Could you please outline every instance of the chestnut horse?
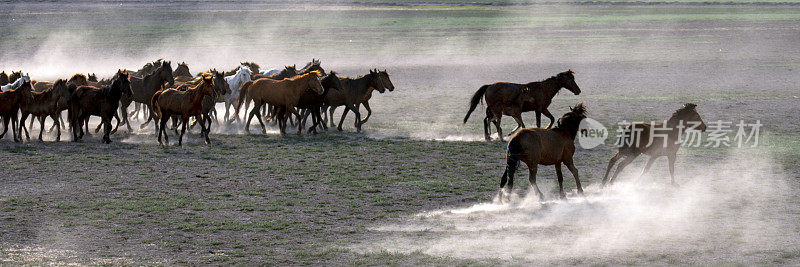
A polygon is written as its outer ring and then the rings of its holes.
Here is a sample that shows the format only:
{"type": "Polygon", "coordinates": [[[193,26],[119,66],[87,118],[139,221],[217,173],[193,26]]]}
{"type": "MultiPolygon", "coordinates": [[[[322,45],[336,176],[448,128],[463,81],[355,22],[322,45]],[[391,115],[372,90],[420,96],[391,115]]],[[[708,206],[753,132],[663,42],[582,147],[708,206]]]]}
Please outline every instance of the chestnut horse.
{"type": "Polygon", "coordinates": [[[101,122],[104,126],[104,131],[103,142],[107,144],[111,142],[110,136],[112,128],[111,125],[111,120],[115,115],[117,110],[120,105],[120,100],[124,97],[130,98],[133,95],[128,78],[128,74],[119,69],[115,77],[110,86],[104,86],[101,88],[90,86],[82,86],[77,88],[72,94],[70,98],[69,117],[73,132],[73,141],[76,142],[80,141],[84,134],[82,125],[84,125],[92,115],[101,117],[101,122]]]}
{"type": "Polygon", "coordinates": [[[17,132],[18,117],[20,106],[26,104],[26,101],[30,101],[32,88],[29,81],[23,81],[22,85],[16,89],[11,89],[0,92],[0,117],[2,117],[4,126],[2,134],[0,134],[0,139],[2,139],[9,129],[9,119],[12,125],[11,128],[14,142],[18,142],[21,141],[21,133],[17,132]]]}
{"type": "MultiPolygon", "coordinates": [[[[202,116],[203,100],[210,96],[214,97],[213,78],[210,76],[204,76],[202,82],[196,86],[185,91],[179,91],[172,88],[157,92],[153,96],[151,104],[156,115],[160,120],[158,130],[158,140],[159,144],[164,145],[161,140],[162,132],[164,135],[164,141],[169,145],[166,129],[166,123],[173,115],[177,115],[181,116],[182,124],[181,132],[179,138],[179,146],[182,146],[182,138],[185,132],[188,121],[191,116],[202,116]]],[[[201,123],[201,133],[205,138],[206,145],[211,143],[204,123],[201,123]]]]}
{"type": "MultiPolygon", "coordinates": [[[[58,79],[50,88],[42,92],[31,92],[31,98],[20,106],[21,114],[21,122],[25,121],[28,115],[32,115],[32,117],[38,117],[40,125],[39,141],[43,140],[42,135],[43,135],[45,119],[49,116],[52,118],[57,130],[56,142],[60,141],[61,131],[61,127],[58,127],[59,120],[61,117],[61,112],[67,108],[71,93],[70,88],[74,91],[77,87],[73,84],[68,85],[66,80],[58,79]]],[[[24,123],[19,123],[20,133],[23,131],[24,123]]],[[[26,138],[30,140],[27,130],[25,128],[26,138]]]]}
{"type": "Polygon", "coordinates": [[[578,192],[582,195],[583,191],[579,178],[578,171],[573,162],[573,155],[575,151],[574,141],[581,121],[586,117],[586,109],[583,103],[579,103],[559,119],[556,127],[551,129],[533,128],[524,128],[514,134],[509,141],[507,149],[507,165],[500,181],[500,196],[504,195],[504,186],[508,185],[506,193],[510,193],[513,188],[514,176],[520,161],[524,162],[529,167],[529,179],[531,186],[537,194],[541,202],[545,199],[536,183],[536,175],[539,165],[555,165],[559,186],[559,193],[561,198],[565,198],[563,187],[563,178],[561,168],[562,162],[574,176],[578,192]]]}
{"type": "MultiPolygon", "coordinates": [[[[316,71],[282,80],[276,80],[263,78],[253,81],[251,85],[241,88],[238,103],[234,115],[236,118],[245,99],[249,99],[253,100],[255,104],[246,121],[245,128],[249,133],[249,126],[253,116],[257,117],[264,133],[266,133],[266,127],[262,119],[258,114],[262,105],[269,104],[276,107],[279,111],[277,115],[281,134],[286,135],[286,128],[287,112],[300,117],[295,108],[298,104],[302,95],[307,90],[311,90],[319,96],[325,91],[320,82],[320,73],[316,71]]],[[[301,133],[302,128],[298,128],[298,134],[301,133]]]]}
{"type": "Polygon", "coordinates": [[[611,158],[602,181],[603,187],[607,183],[613,183],[619,173],[639,155],[644,154],[649,156],[644,168],[639,177],[646,173],[656,159],[663,156],[668,157],[669,170],[671,178],[671,185],[677,186],[674,175],[674,168],[677,152],[681,145],[679,141],[680,135],[684,132],[680,129],[696,129],[704,132],[707,127],[696,110],[696,104],[691,103],[687,103],[682,107],[674,112],[670,118],[664,123],[658,123],[654,124],[646,123],[633,123],[627,126],[620,138],[618,152],[611,158]],[[622,158],[613,175],[610,180],[608,177],[610,170],[619,158],[622,158]]]}
{"type": "Polygon", "coordinates": [[[501,126],[501,115],[508,115],[513,117],[519,126],[512,132],[525,127],[521,114],[527,111],[536,111],[537,127],[541,127],[541,115],[543,114],[551,120],[546,128],[550,128],[555,120],[548,108],[556,94],[564,87],[577,95],[581,94],[581,90],[574,80],[574,72],[568,70],[542,81],[523,84],[500,82],[483,86],[472,96],[469,109],[463,121],[464,125],[481,100],[485,98],[487,106],[484,122],[485,141],[490,141],[490,122],[495,123],[500,141],[504,141],[501,126]],[[528,93],[525,88],[529,89],[528,93]]]}

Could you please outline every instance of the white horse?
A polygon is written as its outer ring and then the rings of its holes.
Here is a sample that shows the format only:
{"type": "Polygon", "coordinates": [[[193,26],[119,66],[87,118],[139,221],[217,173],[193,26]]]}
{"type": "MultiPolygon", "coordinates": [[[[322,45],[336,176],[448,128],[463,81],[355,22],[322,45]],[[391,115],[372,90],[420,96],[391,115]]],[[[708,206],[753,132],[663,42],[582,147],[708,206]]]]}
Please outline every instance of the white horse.
{"type": "Polygon", "coordinates": [[[30,76],[25,75],[23,76],[22,76],[13,83],[5,85],[0,87],[0,92],[2,92],[13,89],[16,89],[22,85],[25,81],[29,82],[31,81],[29,77],[30,76]]]}
{"type": "MultiPolygon", "coordinates": [[[[226,76],[225,79],[229,86],[231,93],[227,94],[225,99],[225,103],[226,109],[225,118],[227,122],[233,121],[232,117],[229,121],[229,111],[231,106],[235,107],[238,101],[239,89],[243,83],[251,80],[251,70],[246,66],[242,65],[239,69],[235,74],[230,76],[226,76]]],[[[236,121],[240,120],[237,116],[236,121]]]]}
{"type": "Polygon", "coordinates": [[[261,71],[261,73],[260,74],[268,76],[272,76],[278,74],[283,70],[280,69],[272,68],[272,69],[261,71]]]}

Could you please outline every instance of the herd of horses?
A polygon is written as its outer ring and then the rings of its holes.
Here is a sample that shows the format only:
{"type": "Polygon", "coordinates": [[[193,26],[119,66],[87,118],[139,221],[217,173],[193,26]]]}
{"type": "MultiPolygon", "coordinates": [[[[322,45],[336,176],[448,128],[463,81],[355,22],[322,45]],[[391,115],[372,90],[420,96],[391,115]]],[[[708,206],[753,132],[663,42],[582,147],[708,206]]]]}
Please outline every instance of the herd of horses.
{"type": "MultiPolygon", "coordinates": [[[[295,65],[264,71],[255,62],[245,62],[229,72],[219,72],[214,69],[192,76],[186,63],[180,63],[173,72],[170,62],[159,59],[136,71],[119,70],[112,78],[98,81],[96,75],[77,74],[66,80],[60,79],[53,82],[33,81],[21,72],[0,73],[0,115],[3,119],[4,130],[0,138],[5,135],[11,122],[14,141],[21,141],[23,131],[30,140],[24,122],[28,116],[39,119],[41,141],[45,118],[51,117],[58,132],[56,140],[60,138],[60,128],[65,126],[60,113],[67,111],[74,141],[79,141],[88,130],[89,116],[99,116],[101,121],[96,130],[103,128],[103,142],[110,143],[110,136],[122,124],[131,130],[128,117],[143,115],[147,119],[139,128],[143,128],[151,121],[155,121],[159,144],[168,143],[167,122],[172,118],[175,134],[180,125],[178,145],[182,145],[183,135],[192,116],[199,125],[206,143],[210,143],[209,134],[212,123],[216,118],[216,103],[225,103],[225,124],[240,120],[239,112],[244,112],[245,130],[249,132],[250,121],[255,117],[266,134],[265,120],[278,124],[281,134],[285,135],[288,124],[295,124],[299,135],[304,130],[308,115],[313,119],[308,132],[318,133],[318,129],[328,129],[327,123],[341,131],[348,112],[355,113],[354,127],[359,132],[372,113],[368,102],[374,90],[382,93],[395,90],[387,72],[374,69],[356,78],[339,77],[335,71],[326,72],[315,58],[298,71],[295,65]],[[341,105],[345,108],[338,125],[333,120],[334,110],[341,105]],[[369,113],[362,119],[359,110],[362,104],[369,113]],[[127,108],[134,103],[134,111],[129,114],[127,108]],[[118,122],[112,127],[113,118],[118,122]]],[[[537,165],[555,165],[560,195],[564,199],[562,164],[573,174],[579,195],[583,193],[578,171],[573,162],[575,143],[581,121],[587,117],[587,107],[581,102],[557,120],[548,109],[553,99],[562,88],[576,95],[581,93],[572,70],[567,70],[544,80],[524,84],[501,82],[482,86],[471,97],[464,124],[482,100],[486,102],[486,113],[483,123],[485,140],[491,141],[491,122],[495,125],[499,139],[503,142],[503,132],[500,126],[503,115],[514,117],[517,125],[507,146],[505,170],[500,181],[500,199],[513,189],[514,177],[521,160],[528,166],[532,190],[543,200],[543,195],[536,183],[537,165]],[[533,110],[536,115],[536,128],[526,128],[521,114],[533,110]],[[541,128],[542,113],[551,121],[545,128],[541,128]]],[[[676,185],[674,175],[674,166],[682,132],[680,125],[695,124],[697,130],[705,131],[706,127],[692,103],[686,103],[667,120],[660,124],[635,123],[628,125],[620,136],[618,152],[611,158],[602,181],[603,186],[616,180],[617,175],[638,156],[644,154],[650,156],[640,176],[646,172],[657,158],[667,156],[672,185],[676,185]],[[610,170],[616,165],[616,171],[609,177],[610,170]]]]}
{"type": "Polygon", "coordinates": [[[172,128],[178,136],[178,146],[182,145],[183,137],[190,119],[195,118],[193,125],[200,124],[200,132],[206,143],[210,143],[209,134],[212,122],[217,121],[216,103],[225,103],[224,123],[239,121],[240,112],[246,114],[246,129],[249,133],[249,124],[255,116],[266,134],[264,119],[279,125],[280,133],[285,136],[288,124],[297,125],[298,134],[302,133],[309,115],[313,121],[307,131],[315,133],[328,129],[328,122],[340,132],[348,111],[355,114],[354,126],[358,132],[372,113],[368,103],[374,90],[383,93],[387,90],[393,91],[394,87],[386,70],[373,69],[367,74],[355,78],[341,77],[334,71],[327,72],[322,68],[320,60],[314,59],[299,70],[293,64],[280,70],[275,69],[260,71],[260,66],[253,62],[242,62],[240,66],[228,72],[220,72],[215,69],[192,75],[186,63],[181,63],[173,70],[170,61],[160,60],[146,63],[139,71],[119,70],[109,79],[97,80],[96,74],[76,74],[68,79],[59,79],[53,82],[32,80],[20,71],[7,75],[4,71],[0,73],[0,115],[3,119],[4,127],[0,140],[7,132],[10,121],[14,142],[23,141],[22,134],[30,141],[28,129],[36,118],[40,123],[39,139],[42,140],[45,119],[49,116],[54,122],[53,126],[57,131],[56,141],[60,140],[62,127],[66,127],[61,114],[66,111],[74,141],[80,141],[89,130],[88,125],[90,116],[101,117],[95,132],[103,131],[103,143],[111,143],[110,135],[116,132],[120,125],[126,125],[130,133],[132,129],[129,117],[144,116],[145,120],[140,126],[140,130],[154,120],[159,143],[168,145],[167,124],[172,118],[172,128]],[[341,105],[345,108],[338,126],[333,119],[334,111],[341,105]],[[362,119],[359,109],[362,104],[369,113],[362,119]],[[27,128],[24,123],[29,115],[33,119],[27,128]],[[133,103],[135,109],[129,114],[128,109],[133,103]],[[248,105],[254,103],[252,111],[248,105]],[[117,123],[112,127],[113,119],[117,123]]]}
{"type": "MultiPolygon", "coordinates": [[[[550,104],[562,87],[578,95],[582,92],[575,81],[573,70],[567,70],[544,80],[525,84],[502,82],[484,85],[472,96],[467,113],[463,120],[465,124],[481,100],[486,101],[486,116],[483,121],[485,140],[491,140],[489,123],[495,123],[499,139],[504,140],[500,125],[501,117],[505,115],[513,117],[518,125],[507,145],[505,170],[500,180],[499,200],[510,198],[510,193],[513,188],[514,176],[521,160],[528,166],[530,185],[541,201],[545,199],[536,182],[538,165],[555,165],[560,197],[565,198],[563,186],[562,163],[572,173],[579,194],[583,195],[583,189],[579,177],[578,169],[574,166],[573,157],[575,150],[575,142],[581,121],[587,117],[587,108],[583,102],[569,108],[571,110],[556,121],[548,110],[550,104]],[[537,128],[526,128],[520,114],[529,111],[536,112],[537,128]],[[545,128],[541,128],[541,113],[549,118],[551,123],[545,128]]],[[[674,169],[677,153],[681,145],[681,135],[685,133],[686,125],[695,125],[691,129],[705,131],[707,127],[696,110],[696,104],[686,103],[662,123],[632,123],[625,128],[620,136],[618,151],[609,161],[601,186],[615,182],[619,173],[638,156],[644,154],[650,156],[639,177],[646,173],[657,158],[667,157],[672,186],[676,186],[674,169]],[[609,179],[609,172],[616,165],[616,169],[609,179]]]]}

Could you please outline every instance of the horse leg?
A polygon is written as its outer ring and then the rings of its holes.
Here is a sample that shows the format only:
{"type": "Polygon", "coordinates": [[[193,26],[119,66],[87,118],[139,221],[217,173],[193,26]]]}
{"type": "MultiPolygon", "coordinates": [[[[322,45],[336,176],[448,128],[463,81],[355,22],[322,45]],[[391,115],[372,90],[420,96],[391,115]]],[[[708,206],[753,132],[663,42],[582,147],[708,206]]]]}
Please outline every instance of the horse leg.
{"type": "Polygon", "coordinates": [[[12,128],[12,133],[14,136],[14,142],[20,142],[22,138],[22,134],[20,131],[22,130],[18,130],[17,124],[19,124],[18,118],[16,116],[16,112],[11,118],[12,128]]]}
{"type": "MultiPolygon", "coordinates": [[[[3,122],[4,126],[3,131],[0,135],[0,139],[2,139],[7,132],[8,130],[9,119],[10,120],[9,116],[4,116],[3,118],[3,122]]],[[[15,130],[11,132],[14,133],[15,133],[15,130]]],[[[12,126],[13,128],[13,125],[12,126]]]]}
{"type": "Polygon", "coordinates": [[[542,192],[540,190],[536,181],[537,179],[536,177],[538,169],[538,165],[532,163],[533,167],[530,167],[530,164],[529,167],[529,181],[533,190],[534,190],[538,197],[540,201],[544,201],[544,197],[542,192]]]}
{"type": "Polygon", "coordinates": [[[671,185],[675,187],[679,187],[679,186],[675,181],[674,171],[674,167],[676,159],[676,154],[672,154],[668,155],[669,166],[669,170],[671,178],[671,185]]]}
{"type": "Polygon", "coordinates": [[[364,101],[363,104],[368,113],[367,113],[366,117],[361,120],[360,125],[362,125],[367,122],[370,117],[372,112],[370,107],[368,101],[364,101]]]}
{"type": "Polygon", "coordinates": [[[578,193],[582,196],[584,195],[584,194],[581,183],[580,184],[579,174],[577,169],[574,165],[572,158],[570,158],[564,162],[565,166],[569,169],[573,176],[574,177],[578,193]]]}
{"type": "Polygon", "coordinates": [[[350,109],[349,106],[345,105],[344,108],[344,110],[337,128],[338,131],[342,131],[342,126],[347,114],[350,109]]]}
{"type": "MultiPolygon", "coordinates": [[[[246,121],[245,122],[245,129],[247,133],[250,133],[249,127],[253,117],[257,115],[252,111],[251,110],[246,121]]],[[[260,122],[260,119],[259,120],[260,122]]]]}
{"type": "MultiPolygon", "coordinates": [[[[39,140],[42,141],[43,141],[43,133],[45,126],[44,127],[46,116],[39,116],[40,128],[39,140]]],[[[55,120],[54,120],[54,124],[57,125],[59,121],[55,120]]],[[[32,125],[30,128],[32,129],[32,125]]]]}
{"type": "Polygon", "coordinates": [[[613,175],[609,181],[609,183],[613,183],[615,182],[617,177],[622,170],[636,158],[633,156],[627,156],[629,157],[624,157],[623,159],[617,167],[613,175]]]}
{"type": "Polygon", "coordinates": [[[119,116],[117,112],[115,110],[113,118],[116,119],[117,122],[115,126],[111,132],[111,134],[113,134],[117,132],[118,128],[120,125],[122,121],[119,116]]]}
{"type": "Polygon", "coordinates": [[[541,117],[542,113],[539,111],[535,111],[536,117],[536,122],[537,128],[541,128],[541,117]]]}
{"type": "Polygon", "coordinates": [[[164,142],[165,142],[167,146],[169,144],[168,140],[168,136],[165,130],[164,131],[167,122],[169,118],[168,116],[162,116],[162,118],[160,118],[160,126],[158,130],[157,128],[158,136],[158,141],[160,145],[164,145],[164,143],[162,143],[162,132],[164,137],[164,142]]]}
{"type": "Polygon", "coordinates": [[[618,152],[611,158],[609,162],[604,176],[602,180],[602,184],[601,187],[604,187],[605,185],[608,181],[609,173],[611,169],[617,161],[621,156],[622,155],[618,152]]]}
{"type": "Polygon", "coordinates": [[[360,110],[360,104],[355,104],[351,109],[354,113],[355,114],[355,118],[354,125],[357,131],[357,132],[361,132],[361,123],[360,117],[361,119],[359,108],[360,110]]]}
{"type": "Polygon", "coordinates": [[[549,119],[550,119],[550,123],[548,125],[546,129],[550,129],[553,125],[554,121],[555,123],[555,118],[553,116],[549,111],[550,110],[545,109],[543,112],[544,115],[549,119]]]}
{"type": "MultiPolygon", "coordinates": [[[[251,120],[254,116],[255,117],[257,118],[259,123],[262,128],[262,132],[265,134],[267,133],[266,126],[260,115],[260,108],[262,104],[263,103],[255,103],[254,106],[253,111],[252,109],[250,118],[251,120]]],[[[248,121],[248,126],[249,124],[249,119],[248,121]]]]}
{"type": "Polygon", "coordinates": [[[188,124],[189,118],[189,116],[183,115],[181,119],[182,123],[181,129],[179,137],[179,146],[182,146],[182,139],[185,133],[187,124],[188,124]]]}
{"type": "MultiPolygon", "coordinates": [[[[60,112],[53,115],[51,115],[53,120],[55,121],[59,121],[57,120],[60,119],[63,121],[63,119],[60,114],[60,112]]],[[[56,129],[57,131],[56,142],[58,142],[60,141],[61,131],[60,132],[61,127],[57,127],[56,129]]]]}
{"type": "MultiPolygon", "coordinates": [[[[102,117],[102,124],[104,124],[104,133],[103,140],[106,144],[110,144],[111,142],[110,135],[112,130],[111,123],[112,116],[107,115],[102,117]]],[[[116,110],[112,112],[116,113],[116,110]]]]}
{"type": "Polygon", "coordinates": [[[483,119],[484,129],[485,139],[488,143],[491,139],[490,134],[490,117],[488,113],[484,120],[483,119]]]}
{"type": "MultiPolygon", "coordinates": [[[[330,106],[329,108],[330,126],[331,128],[336,127],[337,127],[334,120],[334,113],[337,106],[330,106]]],[[[341,128],[338,129],[341,131],[341,128]]],[[[341,123],[340,124],[341,126],[341,123]]]]}
{"type": "Polygon", "coordinates": [[[501,117],[497,117],[493,120],[493,124],[494,122],[496,129],[497,127],[498,136],[501,142],[504,142],[503,137],[502,130],[500,124],[501,126],[501,117]]]}
{"type": "Polygon", "coordinates": [[[657,158],[659,156],[650,156],[647,161],[645,166],[639,176],[637,177],[636,182],[638,183],[643,175],[649,170],[651,166],[657,158]]]}
{"type": "Polygon", "coordinates": [[[516,128],[509,133],[509,136],[516,132],[520,129],[525,128],[524,122],[522,121],[521,114],[515,114],[515,115],[511,117],[514,118],[518,125],[516,128]]]}
{"type": "Polygon", "coordinates": [[[202,118],[200,118],[201,134],[202,135],[204,135],[206,144],[210,144],[209,133],[210,133],[211,121],[210,115],[206,114],[202,114],[202,118]],[[208,121],[208,127],[206,127],[205,122],[206,121],[208,121]]]}
{"type": "Polygon", "coordinates": [[[29,133],[26,127],[25,126],[25,121],[27,118],[29,114],[23,112],[22,115],[21,119],[20,119],[18,124],[19,130],[20,139],[22,139],[22,135],[23,129],[26,136],[27,141],[30,141],[29,133]]]}
{"type": "Polygon", "coordinates": [[[130,124],[129,118],[124,114],[127,114],[127,107],[123,105],[120,105],[119,109],[120,109],[119,113],[122,114],[123,123],[126,125],[129,134],[130,133],[132,132],[132,128],[130,124]]]}
{"type": "Polygon", "coordinates": [[[557,176],[557,178],[559,186],[559,194],[561,199],[565,199],[566,197],[563,188],[563,177],[561,168],[561,164],[560,162],[555,164],[555,168],[557,176]]]}

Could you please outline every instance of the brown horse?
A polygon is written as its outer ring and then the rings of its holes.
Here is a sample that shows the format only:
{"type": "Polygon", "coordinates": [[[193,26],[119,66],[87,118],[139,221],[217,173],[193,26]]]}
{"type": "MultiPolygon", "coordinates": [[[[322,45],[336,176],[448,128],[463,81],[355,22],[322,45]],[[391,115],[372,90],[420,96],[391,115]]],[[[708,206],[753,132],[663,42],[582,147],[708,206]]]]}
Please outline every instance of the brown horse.
{"type": "Polygon", "coordinates": [[[9,79],[8,83],[12,83],[16,82],[16,80],[20,79],[22,76],[22,72],[21,70],[19,71],[12,71],[11,75],[9,75],[9,79]]]}
{"type": "Polygon", "coordinates": [[[578,192],[582,195],[583,191],[579,178],[578,171],[573,162],[573,155],[575,151],[574,141],[581,121],[586,117],[586,109],[581,102],[559,119],[557,126],[551,129],[533,128],[524,128],[512,136],[507,148],[507,165],[500,182],[500,194],[504,195],[504,188],[508,183],[507,194],[513,189],[514,176],[520,161],[524,162],[529,167],[529,180],[541,202],[545,198],[536,183],[536,175],[539,165],[555,165],[559,186],[559,193],[561,198],[565,198],[563,187],[563,178],[561,168],[562,162],[574,176],[578,192]]]}
{"type": "Polygon", "coordinates": [[[89,74],[88,75],[88,79],[87,77],[88,82],[98,82],[98,79],[95,73],[91,73],[89,74]]]}
{"type": "Polygon", "coordinates": [[[86,75],[79,73],[75,74],[66,82],[75,84],[76,86],[80,86],[89,85],[88,83],[89,81],[86,75]]]}
{"type": "Polygon", "coordinates": [[[469,109],[463,121],[465,123],[480,101],[484,97],[487,105],[486,114],[484,121],[485,140],[490,141],[490,128],[489,123],[493,122],[497,129],[500,141],[503,141],[502,129],[500,127],[502,114],[508,115],[513,117],[519,126],[514,131],[525,127],[521,114],[527,111],[536,111],[537,127],[541,127],[541,113],[550,119],[550,123],[546,128],[550,128],[555,120],[548,108],[556,94],[560,91],[561,88],[565,88],[578,95],[582,92],[574,80],[574,72],[568,70],[542,81],[523,84],[500,82],[483,86],[472,96],[469,109]]]}
{"type": "Polygon", "coordinates": [[[182,63],[178,63],[173,73],[176,78],[179,77],[193,77],[190,72],[189,69],[188,65],[184,62],[180,62],[182,63]]]}
{"type": "Polygon", "coordinates": [[[696,110],[696,104],[691,103],[687,103],[679,109],[664,123],[658,123],[654,124],[646,123],[633,123],[627,126],[620,138],[618,151],[611,159],[609,163],[602,182],[603,186],[607,183],[613,183],[619,173],[639,155],[644,154],[650,156],[647,161],[644,168],[639,177],[646,173],[656,159],[663,156],[668,158],[670,176],[672,185],[677,186],[674,175],[674,168],[677,152],[681,145],[679,141],[680,135],[684,132],[680,129],[687,129],[696,128],[701,131],[705,131],[707,127],[696,110]],[[622,158],[611,179],[608,179],[609,171],[620,158],[622,158]]]}
{"type": "Polygon", "coordinates": [[[133,77],[130,78],[130,86],[133,93],[132,97],[123,97],[122,100],[121,107],[123,112],[121,112],[127,116],[123,116],[123,123],[127,124],[128,130],[131,131],[131,128],[128,122],[127,108],[133,101],[146,105],[150,113],[146,121],[140,125],[140,128],[144,128],[153,118],[151,102],[153,96],[156,92],[161,90],[165,83],[168,83],[168,87],[172,87],[174,84],[174,79],[172,69],[169,61],[163,61],[158,68],[143,78],[133,77]]]}
{"type": "Polygon", "coordinates": [[[71,95],[70,100],[69,117],[73,132],[73,141],[77,142],[80,141],[84,134],[82,125],[84,125],[92,115],[101,117],[101,122],[104,126],[104,130],[103,143],[110,143],[111,125],[111,120],[115,115],[120,104],[120,100],[124,97],[130,97],[133,93],[131,89],[128,74],[118,69],[116,77],[110,86],[105,86],[101,88],[90,86],[82,86],[77,88],[71,95]]]}
{"type": "Polygon", "coordinates": [[[331,127],[336,126],[333,121],[333,116],[335,109],[339,106],[346,106],[344,110],[337,128],[337,130],[342,131],[342,125],[349,110],[355,112],[355,120],[354,125],[358,132],[360,132],[362,123],[358,105],[369,99],[371,95],[372,90],[378,90],[381,94],[386,90],[378,70],[370,70],[370,73],[354,79],[350,78],[341,78],[342,90],[329,92],[325,100],[330,109],[331,127]]]}
{"type": "MultiPolygon", "coordinates": [[[[70,85],[73,91],[76,87],[73,83],[68,86],[67,81],[59,79],[49,88],[42,92],[31,92],[30,99],[20,106],[21,114],[21,122],[26,121],[28,114],[38,118],[40,125],[39,139],[41,142],[44,129],[45,119],[49,116],[54,120],[54,126],[57,126],[63,110],[67,109],[68,104],[71,93],[70,85]]],[[[57,131],[56,142],[60,141],[61,131],[61,127],[56,127],[57,131]]],[[[20,123],[20,134],[25,123],[20,123]]],[[[26,138],[30,140],[26,128],[26,138]]]]}
{"type": "MultiPolygon", "coordinates": [[[[269,104],[279,109],[279,113],[277,115],[281,134],[286,135],[286,122],[287,118],[286,113],[291,113],[299,117],[300,116],[295,109],[302,95],[305,91],[310,90],[319,95],[325,91],[320,82],[320,74],[316,72],[309,73],[282,80],[276,80],[264,78],[253,81],[251,85],[240,88],[240,92],[239,99],[234,116],[238,116],[238,113],[245,99],[250,99],[254,101],[254,107],[245,123],[245,128],[249,133],[249,125],[253,117],[257,117],[264,133],[266,133],[266,127],[262,119],[258,114],[262,105],[269,104]]],[[[298,128],[298,134],[301,132],[302,128],[298,128]]]]}
{"type": "Polygon", "coordinates": [[[0,117],[2,117],[4,126],[2,134],[0,134],[0,139],[3,138],[9,128],[9,119],[12,125],[11,128],[14,142],[18,142],[21,141],[21,133],[17,132],[18,117],[20,106],[25,104],[31,98],[30,94],[32,90],[30,82],[26,81],[16,89],[11,89],[6,91],[0,92],[0,117]]]}
{"type": "Polygon", "coordinates": [[[6,85],[9,84],[9,76],[5,73],[7,72],[4,71],[0,72],[0,86],[6,85]]]}
{"type": "MultiPolygon", "coordinates": [[[[215,94],[214,91],[213,78],[209,76],[205,76],[200,84],[192,88],[185,91],[179,91],[173,88],[157,92],[153,96],[151,104],[155,113],[160,120],[158,131],[158,140],[159,144],[164,145],[161,140],[162,132],[164,135],[164,141],[169,145],[166,129],[166,123],[173,115],[177,115],[181,116],[182,122],[182,127],[179,139],[179,146],[182,146],[182,138],[185,132],[188,121],[191,116],[201,116],[203,105],[202,103],[204,99],[215,94]]],[[[201,133],[205,138],[206,145],[211,143],[204,123],[201,123],[201,133]]]]}
{"type": "MultiPolygon", "coordinates": [[[[210,70],[210,71],[202,74],[201,77],[209,75],[213,77],[214,92],[214,96],[207,96],[203,99],[202,106],[201,116],[195,116],[195,122],[194,120],[189,128],[193,128],[198,121],[206,124],[206,129],[210,130],[212,122],[211,118],[211,114],[214,110],[216,102],[224,102],[223,96],[232,93],[223,74],[214,70],[210,70]]],[[[177,134],[178,124],[180,119],[180,115],[175,115],[172,117],[173,123],[173,128],[177,134]]],[[[174,88],[179,91],[186,91],[190,89],[190,84],[184,84],[174,88]]]]}

